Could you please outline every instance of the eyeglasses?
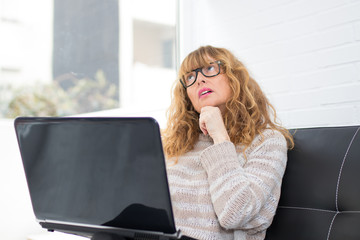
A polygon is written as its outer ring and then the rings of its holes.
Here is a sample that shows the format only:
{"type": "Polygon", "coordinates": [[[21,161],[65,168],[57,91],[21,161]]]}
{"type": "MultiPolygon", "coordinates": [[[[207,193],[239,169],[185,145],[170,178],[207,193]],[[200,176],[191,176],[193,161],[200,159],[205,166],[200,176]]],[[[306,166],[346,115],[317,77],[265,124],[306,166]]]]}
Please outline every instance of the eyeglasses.
{"type": "Polygon", "coordinates": [[[208,77],[212,77],[216,76],[220,74],[220,69],[221,61],[217,61],[209,63],[209,65],[199,68],[195,69],[183,76],[180,80],[181,83],[185,89],[191,86],[196,82],[197,78],[199,72],[201,72],[203,76],[208,77]]]}

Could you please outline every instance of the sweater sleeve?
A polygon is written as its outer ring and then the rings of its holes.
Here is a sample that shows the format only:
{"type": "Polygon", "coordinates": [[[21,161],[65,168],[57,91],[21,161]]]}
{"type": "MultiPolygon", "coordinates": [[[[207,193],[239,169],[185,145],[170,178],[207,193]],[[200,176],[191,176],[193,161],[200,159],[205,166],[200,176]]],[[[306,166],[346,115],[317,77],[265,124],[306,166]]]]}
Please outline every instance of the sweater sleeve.
{"type": "Polygon", "coordinates": [[[287,158],[287,150],[285,138],[280,132],[271,130],[265,130],[262,136],[258,136],[249,147],[247,153],[245,163],[241,163],[239,155],[243,153],[237,153],[234,144],[230,142],[225,142],[213,145],[204,150],[200,157],[201,162],[208,175],[208,180],[210,188],[211,199],[220,224],[224,229],[241,229],[256,232],[265,230],[271,223],[274,216],[279,199],[282,178],[285,170],[287,158]]]}

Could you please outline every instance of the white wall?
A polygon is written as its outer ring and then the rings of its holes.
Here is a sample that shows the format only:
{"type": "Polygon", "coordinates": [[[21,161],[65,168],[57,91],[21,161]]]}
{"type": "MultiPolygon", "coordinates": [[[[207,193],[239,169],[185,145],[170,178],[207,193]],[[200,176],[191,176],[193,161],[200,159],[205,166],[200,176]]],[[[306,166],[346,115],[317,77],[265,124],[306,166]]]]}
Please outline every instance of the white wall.
{"type": "Polygon", "coordinates": [[[228,48],[249,68],[252,75],[260,84],[277,110],[281,121],[287,127],[299,127],[360,124],[360,0],[254,0],[250,1],[242,0],[199,0],[195,1],[181,0],[180,29],[181,60],[191,51],[202,45],[211,45],[228,48]]]}
{"type": "Polygon", "coordinates": [[[0,203],[0,212],[2,217],[0,219],[0,239],[15,240],[26,239],[26,235],[43,232],[39,224],[36,223],[34,214],[33,214],[23,169],[12,120],[0,120],[0,188],[1,192],[0,203]]]}

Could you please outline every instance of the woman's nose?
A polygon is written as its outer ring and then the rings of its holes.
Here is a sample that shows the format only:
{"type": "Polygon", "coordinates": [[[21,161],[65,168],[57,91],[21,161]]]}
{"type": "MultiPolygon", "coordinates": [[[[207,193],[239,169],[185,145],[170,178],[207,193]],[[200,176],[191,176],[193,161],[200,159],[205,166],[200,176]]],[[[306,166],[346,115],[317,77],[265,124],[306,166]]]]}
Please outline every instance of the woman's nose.
{"type": "Polygon", "coordinates": [[[197,81],[198,85],[200,85],[204,83],[205,83],[205,79],[201,78],[200,77],[197,81]]]}
{"type": "Polygon", "coordinates": [[[206,79],[206,78],[201,72],[198,74],[198,78],[197,81],[199,85],[203,83],[205,83],[206,79]]]}

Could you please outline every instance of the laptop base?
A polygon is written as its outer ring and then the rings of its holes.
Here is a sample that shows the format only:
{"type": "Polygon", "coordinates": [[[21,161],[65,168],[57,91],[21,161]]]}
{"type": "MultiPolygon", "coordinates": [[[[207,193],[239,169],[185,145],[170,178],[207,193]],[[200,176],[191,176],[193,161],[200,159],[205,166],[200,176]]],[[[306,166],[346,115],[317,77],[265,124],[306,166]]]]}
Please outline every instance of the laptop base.
{"type": "Polygon", "coordinates": [[[182,236],[180,230],[173,234],[160,233],[135,230],[130,229],[126,229],[111,227],[101,227],[85,226],[73,225],[64,223],[60,223],[40,222],[41,226],[51,232],[55,231],[64,232],[62,233],[72,234],[89,238],[92,240],[189,240],[194,239],[186,236],[182,236]]]}

